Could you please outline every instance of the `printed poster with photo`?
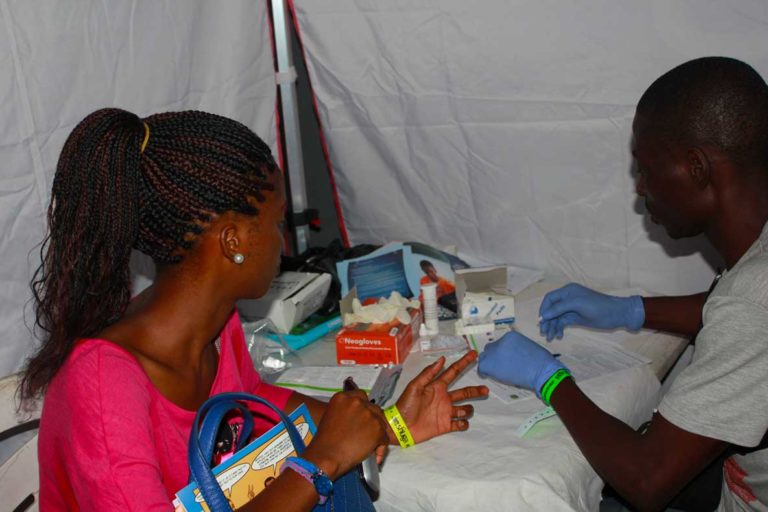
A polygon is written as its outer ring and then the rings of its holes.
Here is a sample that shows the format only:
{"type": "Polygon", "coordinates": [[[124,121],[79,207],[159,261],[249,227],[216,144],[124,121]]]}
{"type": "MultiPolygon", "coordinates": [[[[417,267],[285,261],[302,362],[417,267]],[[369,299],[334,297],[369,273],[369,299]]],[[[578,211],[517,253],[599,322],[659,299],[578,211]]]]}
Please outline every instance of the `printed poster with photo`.
{"type": "Polygon", "coordinates": [[[344,297],[353,287],[357,287],[357,295],[363,303],[374,301],[381,297],[388,297],[394,290],[407,298],[419,298],[421,285],[430,282],[437,284],[441,318],[455,318],[456,305],[454,281],[454,270],[469,268],[468,264],[458,257],[419,242],[392,242],[371,253],[358,258],[337,262],[337,271],[342,287],[341,293],[344,297]]]}

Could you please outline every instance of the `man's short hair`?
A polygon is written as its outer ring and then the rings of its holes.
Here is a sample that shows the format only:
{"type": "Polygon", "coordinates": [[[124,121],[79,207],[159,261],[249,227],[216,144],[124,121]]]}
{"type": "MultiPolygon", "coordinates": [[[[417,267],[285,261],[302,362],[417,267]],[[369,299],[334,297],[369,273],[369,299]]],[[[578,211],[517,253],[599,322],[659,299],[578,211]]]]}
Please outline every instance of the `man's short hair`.
{"type": "Polygon", "coordinates": [[[420,266],[423,271],[427,271],[426,270],[427,267],[431,267],[434,268],[434,264],[431,261],[427,260],[421,260],[420,262],[420,266]]]}
{"type": "Polygon", "coordinates": [[[734,162],[747,166],[757,166],[768,168],[768,87],[762,77],[749,65],[736,59],[723,57],[705,57],[689,61],[674,68],[657,79],[645,92],[638,103],[637,114],[650,123],[654,134],[672,143],[701,144],[714,145],[727,154],[734,162]]]}

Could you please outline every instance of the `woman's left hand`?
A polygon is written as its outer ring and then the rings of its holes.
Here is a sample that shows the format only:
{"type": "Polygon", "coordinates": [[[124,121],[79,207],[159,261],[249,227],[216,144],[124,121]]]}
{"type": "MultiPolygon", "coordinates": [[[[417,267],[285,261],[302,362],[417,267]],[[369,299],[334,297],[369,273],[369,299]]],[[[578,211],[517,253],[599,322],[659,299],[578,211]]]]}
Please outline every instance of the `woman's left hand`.
{"type": "MultiPolygon", "coordinates": [[[[445,360],[444,356],[424,369],[405,388],[396,405],[415,442],[419,443],[448,432],[463,431],[469,429],[469,419],[472,415],[474,408],[470,405],[453,405],[457,402],[485,396],[489,393],[487,386],[470,386],[449,391],[449,387],[458,376],[477,359],[477,352],[471,350],[441,373],[445,360]]],[[[389,429],[390,444],[398,444],[393,431],[389,429]]]]}

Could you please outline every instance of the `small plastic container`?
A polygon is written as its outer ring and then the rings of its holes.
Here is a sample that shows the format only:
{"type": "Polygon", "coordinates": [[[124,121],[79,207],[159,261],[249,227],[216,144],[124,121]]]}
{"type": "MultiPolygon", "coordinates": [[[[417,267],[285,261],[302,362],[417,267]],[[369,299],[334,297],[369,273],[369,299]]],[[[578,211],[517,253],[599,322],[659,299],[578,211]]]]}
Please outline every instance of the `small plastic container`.
{"type": "Polygon", "coordinates": [[[470,348],[466,337],[448,334],[429,334],[424,324],[422,323],[419,334],[419,347],[422,354],[429,355],[449,355],[457,353],[464,353],[470,348]]]}
{"type": "Polygon", "coordinates": [[[272,382],[283,371],[293,366],[303,366],[302,361],[296,351],[292,350],[275,328],[274,324],[268,319],[263,319],[254,322],[250,322],[244,325],[244,331],[249,334],[246,345],[250,356],[255,368],[267,382],[272,382]]]}
{"type": "Polygon", "coordinates": [[[437,283],[431,283],[421,284],[421,289],[423,316],[424,323],[428,334],[438,334],[438,313],[437,290],[437,283]]]}
{"type": "Polygon", "coordinates": [[[419,350],[423,353],[427,353],[431,351],[432,340],[432,336],[429,335],[426,325],[423,323],[420,325],[418,342],[419,344],[419,350]]]}

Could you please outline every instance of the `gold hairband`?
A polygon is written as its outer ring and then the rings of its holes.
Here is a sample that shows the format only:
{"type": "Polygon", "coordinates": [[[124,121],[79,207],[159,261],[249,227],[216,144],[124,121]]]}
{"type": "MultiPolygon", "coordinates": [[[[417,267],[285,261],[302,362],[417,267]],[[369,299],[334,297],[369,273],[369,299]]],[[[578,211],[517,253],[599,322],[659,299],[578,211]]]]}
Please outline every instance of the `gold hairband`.
{"type": "Polygon", "coordinates": [[[145,133],[143,141],[141,145],[140,152],[143,154],[148,142],[150,134],[150,130],[148,124],[145,122],[143,122],[145,133]]]}

